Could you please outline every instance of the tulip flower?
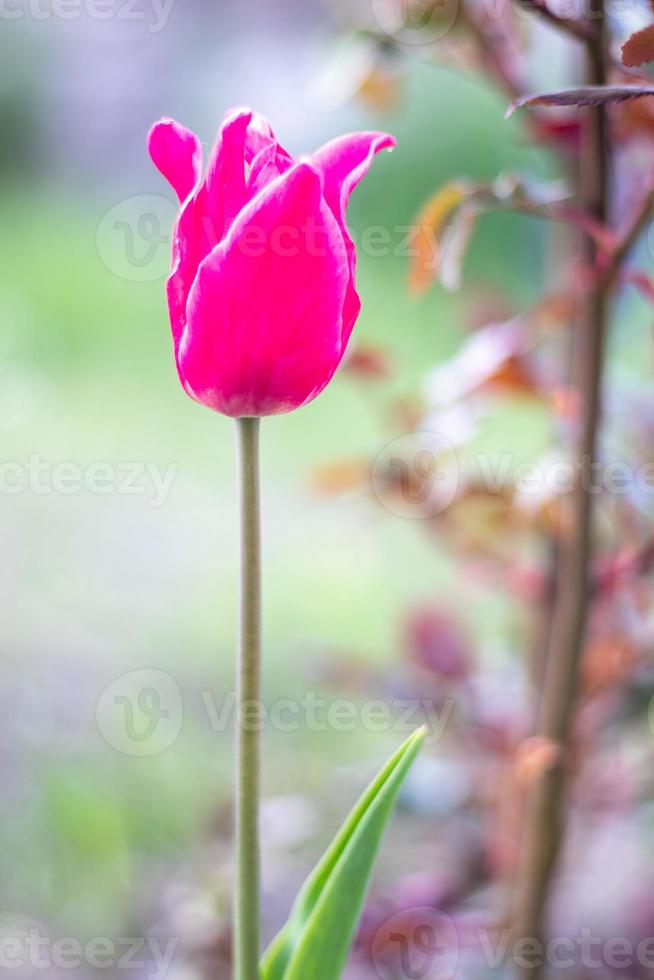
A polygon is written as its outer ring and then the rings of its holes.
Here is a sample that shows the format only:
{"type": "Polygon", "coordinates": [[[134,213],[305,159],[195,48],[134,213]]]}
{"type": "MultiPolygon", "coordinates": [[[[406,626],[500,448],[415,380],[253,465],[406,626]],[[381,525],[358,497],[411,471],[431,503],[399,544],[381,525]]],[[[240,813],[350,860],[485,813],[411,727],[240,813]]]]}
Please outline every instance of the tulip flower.
{"type": "Polygon", "coordinates": [[[355,283],[355,249],[346,224],[345,213],[350,194],[367,171],[376,152],[394,145],[392,136],[376,132],[355,133],[335,139],[310,156],[295,160],[277,141],[268,122],[250,110],[238,110],[224,121],[203,177],[201,145],[194,134],[169,118],[154,124],[149,136],[149,149],[153,161],[175,190],[181,205],[173,235],[172,268],[167,291],[176,363],[181,383],[190,396],[218,412],[235,417],[265,416],[290,411],[314,399],[330,381],[344,354],[361,306],[355,283]]]}
{"type": "Polygon", "coordinates": [[[183,387],[193,399],[236,420],[239,455],[241,522],[241,572],[237,707],[236,865],[234,915],[234,980],[286,980],[286,976],[338,980],[353,936],[383,827],[424,733],[418,732],[391,760],[362,799],[297,902],[297,908],[259,968],[259,867],[260,731],[249,710],[261,702],[261,618],[259,468],[259,417],[290,411],[314,399],[329,382],[342,359],[361,306],[355,283],[355,248],[347,228],[345,212],[352,191],[366,173],[376,152],[395,143],[384,133],[356,133],[332,140],[311,156],[295,161],[277,141],[268,122],[249,110],[239,110],[225,119],[203,177],[201,145],[194,134],[169,118],[159,121],[148,134],[152,160],[174,188],[181,205],[173,234],[172,265],[167,292],[177,368],[183,387]]]}

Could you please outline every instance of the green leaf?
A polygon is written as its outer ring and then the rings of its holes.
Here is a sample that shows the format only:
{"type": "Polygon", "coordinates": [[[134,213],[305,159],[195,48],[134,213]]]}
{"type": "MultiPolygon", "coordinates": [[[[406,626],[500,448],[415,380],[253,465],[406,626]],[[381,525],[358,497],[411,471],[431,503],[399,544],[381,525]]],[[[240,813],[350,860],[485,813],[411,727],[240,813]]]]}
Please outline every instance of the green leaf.
{"type": "Polygon", "coordinates": [[[402,784],[424,740],[427,730],[423,727],[412,734],[391,758],[358,802],[322,859],[305,883],[294,905],[287,923],[264,955],[261,966],[261,980],[339,980],[349,952],[366,894],[374,862],[387,824],[402,784]]]}

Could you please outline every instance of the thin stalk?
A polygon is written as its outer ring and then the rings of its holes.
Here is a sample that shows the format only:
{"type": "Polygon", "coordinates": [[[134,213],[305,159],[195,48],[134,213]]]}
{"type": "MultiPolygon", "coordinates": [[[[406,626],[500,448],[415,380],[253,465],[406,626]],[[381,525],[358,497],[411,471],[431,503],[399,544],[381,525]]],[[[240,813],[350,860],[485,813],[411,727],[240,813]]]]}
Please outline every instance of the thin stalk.
{"type": "MultiPolygon", "coordinates": [[[[558,748],[554,763],[534,785],[527,803],[520,861],[512,921],[518,938],[536,939],[544,947],[548,893],[565,832],[566,780],[571,752],[571,724],[577,689],[579,664],[584,643],[589,603],[590,566],[592,557],[593,507],[592,481],[600,420],[602,369],[610,284],[597,276],[586,297],[575,331],[572,361],[572,381],[581,401],[581,417],[575,450],[577,478],[570,503],[571,513],[570,529],[561,542],[554,611],[544,673],[537,731],[558,748]]],[[[597,222],[606,222],[609,191],[609,156],[606,109],[599,107],[585,110],[585,128],[580,180],[582,206],[597,222]]],[[[603,0],[592,0],[593,35],[588,44],[588,81],[592,84],[606,84],[606,72],[603,0]]],[[[591,268],[597,259],[597,245],[587,233],[584,239],[584,260],[591,268]]],[[[536,956],[532,965],[521,970],[522,977],[537,980],[543,969],[536,956]]]]}
{"type": "Polygon", "coordinates": [[[261,680],[261,590],[260,555],[261,550],[259,468],[259,418],[240,418],[236,419],[239,467],[240,524],[240,631],[238,656],[237,715],[236,868],[234,946],[234,980],[258,980],[259,945],[260,866],[259,849],[260,748],[259,715],[261,680]]]}

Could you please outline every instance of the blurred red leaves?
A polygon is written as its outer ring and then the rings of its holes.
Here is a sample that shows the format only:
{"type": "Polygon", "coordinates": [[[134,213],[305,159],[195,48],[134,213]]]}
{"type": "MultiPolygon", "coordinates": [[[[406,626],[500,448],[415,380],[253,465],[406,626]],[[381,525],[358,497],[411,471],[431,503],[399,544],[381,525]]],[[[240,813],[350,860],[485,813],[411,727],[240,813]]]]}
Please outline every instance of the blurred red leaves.
{"type": "Polygon", "coordinates": [[[654,280],[646,273],[641,270],[625,269],[621,274],[620,278],[624,282],[633,285],[650,304],[654,306],[654,280]]]}
{"type": "Polygon", "coordinates": [[[359,343],[346,358],[341,369],[344,373],[352,375],[362,380],[386,380],[393,376],[393,371],[390,354],[378,347],[371,344],[363,344],[359,343]]]}
{"type": "Polygon", "coordinates": [[[370,468],[369,461],[365,459],[344,459],[316,467],[309,473],[309,481],[310,489],[319,496],[335,496],[359,490],[368,485],[370,477],[370,468]]]}
{"type": "Polygon", "coordinates": [[[605,226],[569,202],[569,193],[562,183],[525,182],[510,174],[502,174],[493,181],[480,183],[464,179],[453,181],[440,188],[426,203],[416,219],[412,244],[413,252],[409,272],[409,290],[414,295],[421,295],[435,280],[453,291],[461,285],[463,262],[479,217],[484,214],[501,211],[509,211],[569,224],[589,235],[595,240],[602,254],[610,254],[616,247],[615,235],[605,226]]]}
{"type": "Polygon", "coordinates": [[[631,35],[622,47],[622,61],[625,66],[631,68],[638,67],[654,60],[654,24],[651,24],[631,35]]]}
{"type": "Polygon", "coordinates": [[[638,650],[628,637],[620,635],[605,635],[591,639],[585,650],[581,666],[582,687],[586,696],[591,696],[606,688],[610,688],[623,683],[630,677],[638,663],[638,650]]]}
{"type": "Polygon", "coordinates": [[[551,740],[541,736],[531,736],[518,746],[514,761],[515,775],[519,786],[524,789],[532,786],[542,778],[561,758],[561,746],[551,740]]]}
{"type": "Polygon", "coordinates": [[[406,648],[410,662],[441,679],[461,681],[467,676],[470,668],[470,657],[469,646],[458,623],[451,615],[430,607],[415,609],[410,615],[406,624],[406,648]]]}
{"type": "MultiPolygon", "coordinates": [[[[646,198],[654,123],[653,79],[626,72],[615,59],[617,33],[610,24],[610,85],[527,95],[543,73],[533,47],[540,46],[542,14],[530,23],[507,4],[492,18],[480,4],[465,4],[457,30],[424,55],[484,72],[513,104],[530,108],[509,131],[509,140],[543,146],[558,156],[555,173],[578,173],[578,152],[589,113],[575,111],[583,106],[607,105],[610,134],[615,147],[611,230],[580,211],[565,185],[530,183],[503,174],[495,182],[460,178],[435,189],[417,216],[408,284],[415,297],[436,283],[457,289],[477,223],[487,212],[509,210],[567,224],[570,236],[555,235],[543,274],[551,292],[535,306],[517,311],[510,289],[500,309],[484,283],[484,309],[455,355],[427,372],[419,389],[394,402],[382,421],[396,433],[439,432],[454,446],[461,466],[458,486],[447,506],[417,524],[453,566],[457,607],[439,598],[409,610],[402,622],[402,670],[393,670],[388,683],[435,701],[450,696],[457,705],[443,740],[433,747],[433,757],[463,770],[474,787],[457,812],[432,821],[436,855],[423,842],[421,851],[436,868],[463,864],[442,859],[452,838],[460,842],[473,824],[482,850],[481,870],[454,900],[453,914],[485,902],[485,889],[505,886],[516,865],[526,791],[560,760],[560,748],[546,739],[530,737],[538,710],[556,582],[554,569],[572,526],[569,487],[522,492],[509,468],[490,483],[478,466],[488,432],[499,457],[511,455],[547,474],[549,466],[567,465],[579,431],[581,401],[569,380],[580,301],[604,276],[613,293],[631,286],[654,305],[654,279],[649,268],[623,268],[633,247],[647,232],[651,216],[646,198]],[[468,636],[467,606],[483,595],[510,605],[510,626],[498,638],[485,620],[480,635],[468,636]],[[532,447],[514,439],[523,406],[545,421],[532,447]],[[598,246],[595,264],[578,251],[582,231],[598,246]],[[495,420],[511,415],[514,425],[509,434],[495,420]]],[[[651,577],[654,572],[651,497],[631,483],[623,494],[598,486],[593,536],[596,558],[589,572],[593,612],[581,660],[577,708],[564,765],[579,778],[567,804],[578,818],[605,817],[613,801],[630,798],[617,757],[650,759],[646,719],[654,679],[651,577]]],[[[605,421],[598,454],[599,465],[651,466],[654,426],[649,371],[636,383],[623,361],[626,328],[616,322],[602,404],[605,421]]],[[[631,69],[653,59],[654,24],[626,41],[624,64],[631,69]]],[[[347,466],[333,473],[332,486],[348,485],[347,466]]],[[[412,895],[398,898],[394,887],[387,907],[400,908],[412,895]]],[[[472,283],[460,300],[464,317],[470,311],[472,283]]],[[[576,869],[584,858],[576,852],[567,858],[576,869]]],[[[626,825],[632,839],[639,836],[634,822],[626,825]]],[[[594,839],[595,820],[586,835],[594,839]]],[[[634,817],[643,820],[631,799],[634,817]]]]}
{"type": "Polygon", "coordinates": [[[469,233],[471,229],[470,222],[474,214],[474,206],[472,202],[476,186],[466,181],[455,181],[444,186],[430,198],[416,220],[416,230],[412,242],[414,253],[409,272],[409,284],[412,294],[418,295],[425,291],[438,275],[442,273],[443,252],[446,246],[445,233],[447,229],[452,227],[453,218],[458,214],[462,229],[469,233]],[[460,208],[465,201],[469,202],[468,219],[460,208]]]}

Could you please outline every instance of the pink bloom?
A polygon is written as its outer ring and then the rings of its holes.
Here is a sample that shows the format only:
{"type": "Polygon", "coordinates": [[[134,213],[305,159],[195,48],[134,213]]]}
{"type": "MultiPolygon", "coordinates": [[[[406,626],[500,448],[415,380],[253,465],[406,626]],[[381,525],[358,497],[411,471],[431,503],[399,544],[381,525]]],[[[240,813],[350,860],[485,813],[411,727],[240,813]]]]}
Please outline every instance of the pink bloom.
{"type": "Polygon", "coordinates": [[[309,157],[294,161],[276,140],[269,123],[247,109],[230,114],[222,126],[203,178],[201,145],[195,135],[169,118],[156,123],[148,136],[151,159],[177,192],[181,206],[173,235],[172,268],[167,291],[176,362],[182,386],[193,399],[229,416],[261,416],[289,411],[314,399],[331,379],[342,358],[361,306],[355,285],[355,249],[346,226],[345,212],[350,194],[367,171],[377,150],[395,145],[393,138],[383,133],[356,133],[335,139],[309,157]]]}

